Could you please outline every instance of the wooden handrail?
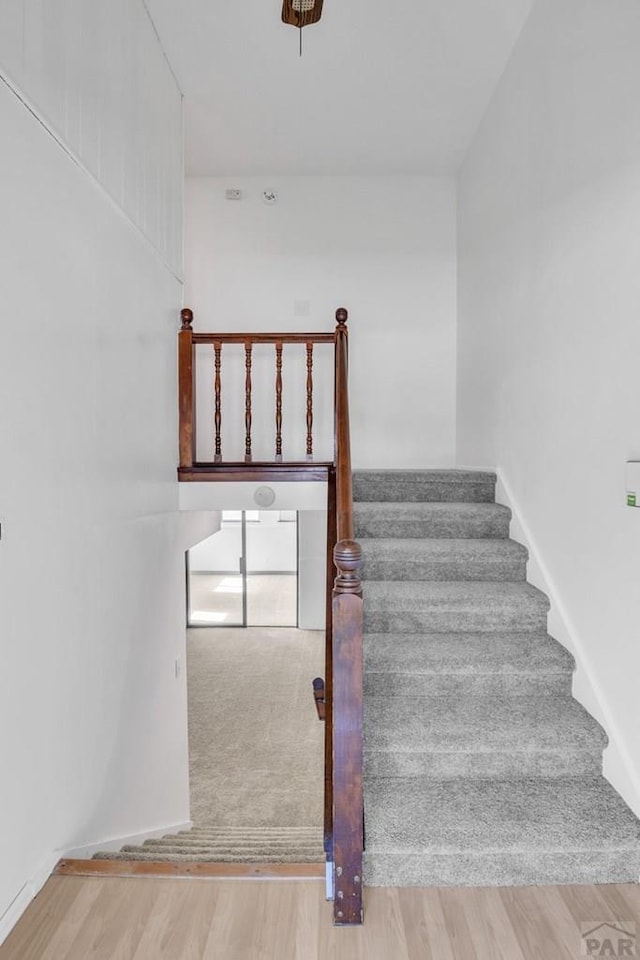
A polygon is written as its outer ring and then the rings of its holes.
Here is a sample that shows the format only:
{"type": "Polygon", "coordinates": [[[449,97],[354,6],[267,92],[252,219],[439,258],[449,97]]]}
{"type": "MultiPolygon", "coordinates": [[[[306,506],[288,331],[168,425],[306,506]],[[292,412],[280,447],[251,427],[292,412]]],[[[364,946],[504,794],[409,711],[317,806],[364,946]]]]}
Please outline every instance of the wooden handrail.
{"type": "Polygon", "coordinates": [[[337,542],[332,552],[337,574],[332,594],[332,688],[330,694],[330,706],[333,768],[332,773],[333,814],[334,923],[341,925],[361,924],[362,920],[363,808],[363,764],[362,729],[363,723],[363,598],[361,581],[362,553],[360,546],[354,539],[354,530],[349,412],[347,311],[342,307],[336,312],[335,397],[335,489],[337,542]]]}
{"type": "Polygon", "coordinates": [[[252,344],[274,344],[278,343],[291,344],[321,343],[330,344],[334,343],[335,335],[329,332],[311,333],[260,333],[256,332],[238,333],[192,333],[194,344],[212,344],[216,341],[229,344],[244,344],[248,342],[252,344]]]}

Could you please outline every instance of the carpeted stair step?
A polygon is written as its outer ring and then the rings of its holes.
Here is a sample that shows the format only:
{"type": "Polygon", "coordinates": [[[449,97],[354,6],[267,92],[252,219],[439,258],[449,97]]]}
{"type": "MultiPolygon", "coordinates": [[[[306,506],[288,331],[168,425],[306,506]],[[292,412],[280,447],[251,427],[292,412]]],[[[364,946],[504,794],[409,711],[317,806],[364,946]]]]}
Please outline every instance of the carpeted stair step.
{"type": "Polygon", "coordinates": [[[380,539],[361,539],[364,559],[363,576],[365,580],[496,581],[525,581],[528,550],[511,539],[380,539]]]}
{"type": "Polygon", "coordinates": [[[391,633],[370,633],[365,636],[365,698],[372,696],[435,696],[460,697],[484,695],[496,698],[523,695],[546,697],[570,694],[574,661],[569,652],[555,640],[545,634],[489,633],[411,634],[391,633]]]}
{"type": "Polygon", "coordinates": [[[353,473],[353,496],[355,501],[418,501],[493,502],[495,493],[496,475],[492,472],[457,470],[361,470],[353,473]]]}
{"type": "Polygon", "coordinates": [[[544,594],[527,583],[437,582],[367,581],[364,611],[365,633],[414,632],[423,633],[427,630],[440,633],[488,631],[545,632],[549,601],[544,594]]]}
{"type": "Polygon", "coordinates": [[[372,885],[399,886],[550,884],[563,883],[636,883],[640,875],[640,822],[603,777],[574,779],[542,778],[498,780],[368,778],[365,805],[368,847],[365,854],[365,882],[372,885]]]}
{"type": "Polygon", "coordinates": [[[314,856],[306,855],[302,857],[299,851],[287,852],[269,851],[262,856],[253,851],[242,853],[232,850],[223,854],[219,854],[214,851],[207,851],[202,853],[186,852],[171,852],[141,847],[125,851],[113,852],[105,852],[95,855],[93,859],[156,862],[171,862],[186,863],[190,862],[259,863],[292,863],[323,862],[325,858],[321,847],[314,856]]]}
{"type": "Polygon", "coordinates": [[[225,826],[219,827],[202,824],[169,836],[183,836],[208,838],[212,840],[244,838],[278,842],[285,841],[317,841],[322,835],[322,827],[285,827],[281,828],[267,827],[253,827],[225,826]]]}
{"type": "MultiPolygon", "coordinates": [[[[232,846],[258,849],[281,849],[290,848],[292,844],[291,839],[271,840],[261,840],[257,838],[230,837],[224,838],[211,838],[204,836],[191,836],[187,834],[183,836],[179,835],[168,835],[158,839],[149,839],[141,846],[148,847],[152,846],[159,848],[179,847],[190,848],[197,847],[215,849],[226,849],[232,846]]],[[[322,845],[321,838],[317,836],[311,840],[295,840],[296,849],[316,849],[322,845]]]]}
{"type": "Polygon", "coordinates": [[[467,697],[456,699],[439,697],[368,697],[365,706],[365,771],[368,776],[389,777],[479,778],[484,777],[575,777],[600,775],[602,767],[602,752],[608,741],[601,726],[573,698],[522,696],[496,700],[491,697],[467,697]]]}
{"type": "Polygon", "coordinates": [[[163,854],[179,853],[183,854],[212,855],[218,858],[231,854],[254,857],[254,859],[269,859],[273,854],[301,855],[318,854],[322,854],[322,843],[297,845],[293,851],[291,844],[272,844],[244,843],[240,842],[212,844],[196,840],[190,841],[174,841],[167,839],[159,841],[148,841],[141,845],[125,845],[122,849],[122,853],[135,852],[148,852],[153,851],[163,854]]]}
{"type": "Polygon", "coordinates": [[[364,502],[354,504],[354,525],[356,538],[484,538],[508,538],[511,512],[507,507],[493,503],[416,503],[364,502]]]}

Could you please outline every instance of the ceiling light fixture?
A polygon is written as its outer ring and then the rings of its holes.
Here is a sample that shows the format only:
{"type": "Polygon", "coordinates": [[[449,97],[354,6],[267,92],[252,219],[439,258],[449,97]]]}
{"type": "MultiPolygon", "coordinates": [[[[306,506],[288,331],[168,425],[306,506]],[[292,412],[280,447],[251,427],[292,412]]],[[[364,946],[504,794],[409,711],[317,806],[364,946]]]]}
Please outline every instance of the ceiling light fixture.
{"type": "Polygon", "coordinates": [[[293,25],[299,29],[300,43],[300,56],[302,56],[302,28],[315,23],[319,21],[322,13],[323,4],[323,0],[283,0],[282,15],[282,21],[286,24],[293,25]]]}

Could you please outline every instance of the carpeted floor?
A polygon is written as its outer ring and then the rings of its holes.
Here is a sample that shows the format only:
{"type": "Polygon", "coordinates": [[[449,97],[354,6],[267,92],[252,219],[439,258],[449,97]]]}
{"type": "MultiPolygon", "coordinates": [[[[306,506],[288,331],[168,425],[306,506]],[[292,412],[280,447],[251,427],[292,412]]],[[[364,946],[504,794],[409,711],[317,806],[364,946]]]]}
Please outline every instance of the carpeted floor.
{"type": "Polygon", "coordinates": [[[324,725],[317,719],[312,692],[312,678],[324,675],[324,633],[281,628],[199,628],[188,631],[187,650],[192,830],[98,854],[98,859],[188,862],[253,862],[274,863],[323,861],[323,757],[324,725]]]}
{"type": "Polygon", "coordinates": [[[312,678],[324,675],[324,633],[281,628],[197,628],[188,632],[187,661],[188,668],[191,810],[194,827],[308,827],[322,829],[323,799],[323,724],[317,720],[311,686],[312,678]]]}

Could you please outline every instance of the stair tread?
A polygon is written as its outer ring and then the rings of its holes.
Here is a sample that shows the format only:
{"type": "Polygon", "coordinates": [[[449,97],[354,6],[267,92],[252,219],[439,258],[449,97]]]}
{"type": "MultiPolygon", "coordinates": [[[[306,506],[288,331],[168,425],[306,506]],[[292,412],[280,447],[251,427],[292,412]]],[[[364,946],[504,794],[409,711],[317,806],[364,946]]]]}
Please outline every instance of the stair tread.
{"type": "Polygon", "coordinates": [[[553,672],[572,673],[575,661],[567,649],[547,634],[516,634],[488,632],[484,633],[430,633],[419,634],[365,633],[365,673],[407,674],[413,676],[417,674],[448,674],[455,673],[471,677],[483,673],[495,674],[553,672]]]}
{"type": "Polygon", "coordinates": [[[244,844],[238,840],[221,841],[202,840],[196,837],[191,838],[185,837],[177,839],[166,838],[162,840],[146,840],[143,845],[128,845],[123,847],[123,851],[134,850],[181,850],[195,852],[199,850],[219,851],[232,850],[238,852],[250,850],[281,850],[285,852],[293,847],[297,850],[316,850],[322,846],[322,842],[317,836],[315,840],[301,841],[295,843],[282,841],[279,843],[267,841],[247,840],[244,844]]]}
{"type": "Polygon", "coordinates": [[[262,862],[287,863],[310,862],[322,862],[326,857],[321,847],[317,853],[302,856],[300,852],[285,853],[272,851],[267,858],[250,852],[244,853],[227,852],[217,855],[212,852],[202,853],[169,852],[156,850],[138,850],[113,852],[107,851],[96,854],[92,859],[105,860],[125,860],[155,862],[202,862],[249,863],[262,862]]]}
{"type": "Polygon", "coordinates": [[[354,517],[363,516],[382,517],[396,519],[407,518],[411,519],[428,518],[433,516],[473,518],[475,517],[484,518],[499,516],[511,519],[511,511],[508,507],[492,502],[463,502],[457,501],[445,502],[435,501],[431,502],[409,501],[355,501],[354,506],[354,517]]]}
{"type": "Polygon", "coordinates": [[[370,558],[399,559],[413,558],[420,559],[425,557],[439,559],[448,559],[453,556],[462,556],[466,558],[495,559],[513,558],[519,560],[527,560],[528,552],[524,546],[511,539],[485,538],[388,538],[362,537],[358,540],[362,547],[365,561],[370,558]]]}
{"type": "Polygon", "coordinates": [[[575,700],[569,696],[547,698],[520,696],[496,700],[490,697],[474,696],[457,701],[441,697],[374,697],[368,697],[365,706],[365,752],[478,754],[494,752],[523,753],[534,751],[562,752],[566,750],[583,750],[601,754],[608,737],[595,719],[575,700]]]}
{"type": "Polygon", "coordinates": [[[494,502],[426,501],[400,502],[372,500],[354,503],[354,524],[357,537],[446,538],[453,537],[470,539],[493,538],[508,538],[511,510],[494,502]]]}
{"type": "Polygon", "coordinates": [[[223,826],[219,827],[205,824],[195,825],[190,829],[182,831],[174,835],[185,836],[204,835],[208,836],[261,837],[268,838],[311,837],[316,837],[322,834],[322,827],[318,826],[312,827],[268,827],[250,826],[246,827],[234,826],[223,826]]]}
{"type": "Polygon", "coordinates": [[[640,841],[640,822],[604,777],[576,778],[542,778],[461,780],[457,779],[432,780],[425,778],[368,778],[366,794],[367,852],[456,852],[515,850],[580,850],[629,849],[637,852],[640,841]]]}
{"type": "Polygon", "coordinates": [[[434,581],[439,580],[524,581],[528,550],[511,539],[479,538],[417,538],[359,537],[364,559],[363,578],[367,580],[407,580],[434,581]]]}
{"type": "Polygon", "coordinates": [[[366,479],[371,480],[392,480],[399,483],[420,480],[424,482],[445,483],[496,483],[497,477],[496,473],[491,471],[439,468],[394,468],[388,469],[370,468],[354,470],[353,475],[354,480],[366,479]]]}
{"type": "Polygon", "coordinates": [[[454,608],[465,606],[481,607],[520,604],[549,610],[549,600],[545,594],[528,583],[517,582],[469,581],[371,581],[366,582],[366,606],[371,610],[395,608],[416,609],[435,607],[454,608]]]}

